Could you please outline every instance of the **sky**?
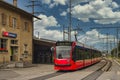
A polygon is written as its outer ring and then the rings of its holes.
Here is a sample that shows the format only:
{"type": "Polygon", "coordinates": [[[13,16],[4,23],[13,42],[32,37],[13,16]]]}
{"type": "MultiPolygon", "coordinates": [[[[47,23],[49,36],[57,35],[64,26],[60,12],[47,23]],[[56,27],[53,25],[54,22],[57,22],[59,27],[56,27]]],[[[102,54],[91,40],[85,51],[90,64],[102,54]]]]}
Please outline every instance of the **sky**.
{"type": "MultiPolygon", "coordinates": [[[[108,41],[109,45],[108,43],[109,49],[110,49],[116,46],[117,45],[113,43],[116,42],[117,44],[116,32],[116,28],[101,28],[103,29],[93,28],[96,27],[119,27],[120,23],[120,0],[71,0],[72,4],[71,8],[72,10],[72,29],[77,29],[77,35],[78,41],[85,44],[96,48],[100,50],[106,50],[107,48],[106,49],[107,43],[106,45],[107,39],[108,38],[109,38],[108,41]],[[114,40],[115,37],[115,42],[114,40]],[[108,37],[107,35],[108,33],[108,37]]],[[[35,12],[39,12],[38,14],[34,14],[37,16],[43,19],[41,20],[36,21],[36,19],[33,20],[35,20],[34,25],[34,34],[37,38],[38,36],[38,31],[39,33],[39,37],[42,38],[59,41],[62,40],[63,40],[63,26],[67,28],[68,28],[69,24],[69,0],[36,0],[36,3],[34,4],[40,5],[35,7],[35,12]]],[[[30,7],[26,7],[26,6],[31,4],[30,1],[32,0],[18,0],[18,7],[26,11],[31,13],[31,11],[32,11],[30,7]]],[[[73,30],[71,33],[72,37],[72,41],[75,41],[74,32],[73,30]]],[[[12,0],[4,0],[7,2],[11,4],[12,4],[12,0]]],[[[65,39],[67,40],[67,34],[65,39]]],[[[118,31],[119,33],[119,30],[118,31]]],[[[118,36],[119,38],[119,35],[118,36]]]]}

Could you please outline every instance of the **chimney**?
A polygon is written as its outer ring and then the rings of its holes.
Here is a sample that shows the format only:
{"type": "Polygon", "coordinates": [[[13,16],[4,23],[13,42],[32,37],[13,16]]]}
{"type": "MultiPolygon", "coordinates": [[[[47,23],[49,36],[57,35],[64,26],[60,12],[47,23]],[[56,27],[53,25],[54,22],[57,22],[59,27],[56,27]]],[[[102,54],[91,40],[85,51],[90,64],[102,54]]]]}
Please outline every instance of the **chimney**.
{"type": "Polygon", "coordinates": [[[17,6],[17,0],[13,0],[13,4],[16,8],[17,6]]]}

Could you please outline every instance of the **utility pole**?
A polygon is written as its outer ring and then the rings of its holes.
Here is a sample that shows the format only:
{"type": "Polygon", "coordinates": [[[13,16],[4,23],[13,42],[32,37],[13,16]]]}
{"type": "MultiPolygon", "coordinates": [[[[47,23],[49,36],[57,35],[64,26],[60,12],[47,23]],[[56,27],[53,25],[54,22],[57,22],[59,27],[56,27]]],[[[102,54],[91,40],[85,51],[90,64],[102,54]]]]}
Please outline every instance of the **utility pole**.
{"type": "Polygon", "coordinates": [[[69,32],[68,31],[68,27],[63,26],[63,41],[68,40],[68,36],[69,32]],[[66,33],[67,35],[67,40],[66,37],[66,33]]]}
{"type": "MultiPolygon", "coordinates": [[[[110,45],[110,50],[113,50],[112,49],[112,41],[109,41],[110,45]]],[[[110,52],[111,55],[111,51],[110,52]]]]}
{"type": "MultiPolygon", "coordinates": [[[[110,38],[108,33],[107,33],[105,38],[100,38],[100,36],[98,36],[99,39],[103,39],[103,44],[105,44],[107,52],[108,53],[110,48],[111,51],[112,46],[111,48],[112,44],[111,43],[109,47],[109,41],[112,42],[108,39],[113,39],[113,43],[115,47],[115,37],[113,38],[114,37],[110,38]]],[[[103,49],[104,49],[104,48],[103,47],[103,49]]],[[[114,53],[115,55],[115,52],[114,53]]]]}
{"type": "Polygon", "coordinates": [[[72,16],[71,11],[72,13],[71,4],[71,0],[69,0],[69,21],[68,34],[68,41],[71,41],[71,35],[72,23],[72,16]]]}
{"type": "MultiPolygon", "coordinates": [[[[36,4],[39,2],[36,0],[29,0],[30,5],[29,3],[26,7],[28,7],[32,8],[32,10],[31,14],[34,15],[38,13],[41,13],[39,12],[35,12],[35,8],[36,6],[40,6],[40,4],[36,4]]],[[[34,22],[42,19],[38,17],[37,16],[37,20],[33,21],[34,22]]],[[[39,37],[39,31],[38,33],[38,39],[39,37]]],[[[34,32],[34,28],[33,31],[34,32]]],[[[34,33],[33,34],[34,37],[34,33]]],[[[34,19],[33,18],[33,20],[34,20],[34,19]]],[[[33,26],[34,26],[34,25],[33,24],[33,26]]]]}
{"type": "Polygon", "coordinates": [[[74,34],[75,38],[75,41],[79,41],[77,39],[77,31],[76,30],[74,34]]]}
{"type": "Polygon", "coordinates": [[[63,41],[65,41],[66,39],[66,35],[67,33],[67,41],[68,39],[68,33],[69,35],[68,31],[68,27],[65,27],[63,24],[63,41]]]}
{"type": "Polygon", "coordinates": [[[119,43],[118,32],[118,28],[116,29],[117,33],[117,53],[116,57],[118,58],[119,51],[118,46],[119,48],[119,43]]]}
{"type": "Polygon", "coordinates": [[[73,29],[75,38],[75,41],[78,41],[77,36],[77,29],[73,29]]]}
{"type": "Polygon", "coordinates": [[[106,44],[107,49],[107,53],[108,55],[108,50],[109,52],[108,47],[109,47],[108,44],[108,33],[106,34],[107,38],[106,36],[107,41],[106,44]]]}
{"type": "Polygon", "coordinates": [[[65,34],[69,35],[68,36],[68,41],[71,41],[71,37],[72,25],[72,19],[71,15],[72,17],[71,11],[72,13],[71,4],[71,0],[69,0],[69,5],[68,3],[69,10],[69,14],[68,27],[66,30],[64,26],[63,27],[63,40],[65,40],[65,34]]]}
{"type": "Polygon", "coordinates": [[[65,31],[64,24],[63,27],[63,41],[65,41],[65,34],[64,29],[65,31]]]}
{"type": "Polygon", "coordinates": [[[108,51],[109,51],[108,39],[109,39],[108,35],[110,35],[107,33],[105,38],[100,38],[100,36],[98,36],[99,37],[99,39],[103,39],[103,44],[105,44],[106,47],[107,53],[108,54],[108,51]],[[104,39],[105,39],[105,43],[104,43],[104,39]],[[106,44],[105,43],[106,43],[106,44]]]}
{"type": "Polygon", "coordinates": [[[114,39],[114,49],[115,49],[113,54],[115,58],[116,49],[115,48],[115,36],[114,39]]]}
{"type": "Polygon", "coordinates": [[[106,29],[111,28],[116,29],[116,33],[117,43],[117,49],[116,58],[118,58],[119,51],[118,47],[119,43],[119,39],[118,32],[120,28],[119,26],[116,26],[112,27],[94,27],[90,29],[96,29],[94,28],[99,29],[106,29]]]}
{"type": "Polygon", "coordinates": [[[39,2],[36,0],[29,0],[29,2],[30,4],[25,7],[31,7],[32,9],[32,14],[34,15],[38,13],[41,13],[39,12],[35,12],[35,10],[34,10],[36,6],[40,6],[40,4],[36,4],[39,2]]]}

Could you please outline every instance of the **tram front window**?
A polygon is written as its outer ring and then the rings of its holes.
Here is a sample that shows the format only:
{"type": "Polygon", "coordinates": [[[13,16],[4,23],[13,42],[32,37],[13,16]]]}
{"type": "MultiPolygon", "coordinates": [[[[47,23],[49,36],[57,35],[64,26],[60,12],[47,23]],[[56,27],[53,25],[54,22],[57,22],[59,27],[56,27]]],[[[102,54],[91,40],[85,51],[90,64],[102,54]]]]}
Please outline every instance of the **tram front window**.
{"type": "Polygon", "coordinates": [[[57,46],[56,49],[56,58],[61,59],[70,58],[70,56],[71,46],[57,46]]]}

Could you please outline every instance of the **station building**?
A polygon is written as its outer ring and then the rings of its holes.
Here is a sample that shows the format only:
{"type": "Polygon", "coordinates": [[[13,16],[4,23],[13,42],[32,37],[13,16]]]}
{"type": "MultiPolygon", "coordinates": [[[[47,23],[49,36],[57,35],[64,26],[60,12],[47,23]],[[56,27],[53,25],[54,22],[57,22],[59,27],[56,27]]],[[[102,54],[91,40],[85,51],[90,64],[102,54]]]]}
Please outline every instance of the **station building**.
{"type": "Polygon", "coordinates": [[[33,47],[34,45],[33,51],[34,49],[33,53],[34,51],[33,58],[33,63],[38,64],[42,64],[40,63],[45,64],[49,64],[53,63],[53,53],[51,49],[52,49],[53,46],[54,48],[56,41],[46,39],[40,38],[41,39],[35,38],[34,37],[33,44],[34,44],[33,47]]]}
{"type": "MultiPolygon", "coordinates": [[[[33,39],[32,40],[33,32],[33,17],[36,17],[31,14],[17,7],[16,1],[15,3],[14,1],[14,5],[8,3],[3,0],[0,0],[0,63],[5,63],[13,61],[19,61],[21,60],[28,61],[32,62],[33,49],[31,48],[33,47],[32,43],[33,39]]],[[[13,0],[15,1],[17,0],[13,0]]]]}

